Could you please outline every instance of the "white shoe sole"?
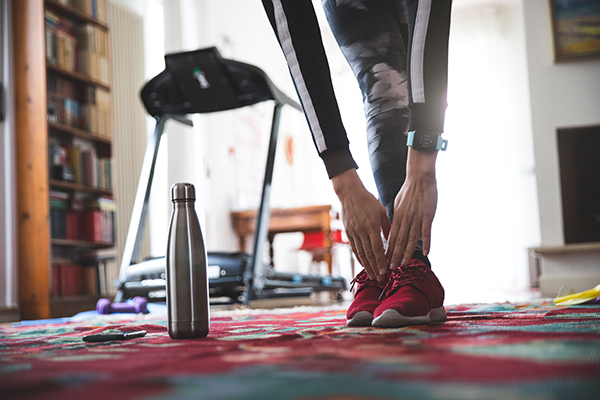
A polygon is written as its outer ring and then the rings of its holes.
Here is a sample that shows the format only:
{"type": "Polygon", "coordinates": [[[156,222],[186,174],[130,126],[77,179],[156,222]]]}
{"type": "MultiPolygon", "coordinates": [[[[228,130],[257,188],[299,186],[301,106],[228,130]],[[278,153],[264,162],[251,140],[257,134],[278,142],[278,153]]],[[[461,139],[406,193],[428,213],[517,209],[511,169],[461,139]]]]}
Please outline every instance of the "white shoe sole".
{"type": "Polygon", "coordinates": [[[404,326],[429,324],[433,322],[443,322],[448,320],[444,306],[430,310],[430,311],[427,315],[411,317],[404,316],[392,309],[385,310],[382,314],[373,320],[371,325],[375,327],[393,328],[406,327],[404,326]]]}
{"type": "Polygon", "coordinates": [[[352,319],[347,320],[346,325],[349,326],[371,326],[373,319],[373,314],[367,311],[360,311],[356,313],[352,319]]]}

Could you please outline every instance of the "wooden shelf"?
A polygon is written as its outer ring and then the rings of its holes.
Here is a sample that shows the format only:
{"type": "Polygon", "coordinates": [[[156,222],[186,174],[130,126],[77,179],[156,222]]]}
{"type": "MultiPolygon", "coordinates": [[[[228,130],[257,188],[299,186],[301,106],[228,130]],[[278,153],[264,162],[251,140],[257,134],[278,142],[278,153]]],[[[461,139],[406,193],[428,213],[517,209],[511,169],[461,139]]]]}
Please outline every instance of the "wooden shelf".
{"type": "Polygon", "coordinates": [[[74,183],[56,180],[50,179],[50,188],[56,188],[73,190],[88,193],[103,195],[108,196],[112,198],[114,193],[110,190],[106,190],[82,185],[74,183]]]}
{"type": "Polygon", "coordinates": [[[116,245],[113,243],[102,243],[86,241],[77,240],[59,239],[51,239],[50,244],[58,246],[76,247],[93,248],[111,248],[116,245]]]}
{"type": "Polygon", "coordinates": [[[91,299],[97,299],[101,298],[101,296],[95,295],[75,295],[71,296],[55,296],[51,297],[52,301],[57,302],[72,302],[83,301],[91,299]]]}
{"type": "Polygon", "coordinates": [[[58,131],[82,138],[88,139],[96,142],[111,145],[111,139],[109,138],[101,137],[95,134],[88,131],[84,130],[58,123],[48,122],[48,128],[51,130],[58,131]]]}
{"type": "Polygon", "coordinates": [[[51,318],[67,317],[71,317],[76,314],[83,311],[92,311],[96,309],[96,303],[103,296],[97,295],[81,295],[77,296],[51,297],[50,300],[51,318]]]}
{"type": "Polygon", "coordinates": [[[94,24],[104,29],[108,30],[107,24],[80,11],[72,7],[62,4],[56,0],[45,0],[44,2],[46,7],[53,10],[58,13],[71,19],[76,20],[80,22],[86,22],[94,24]]]}
{"type": "Polygon", "coordinates": [[[581,253],[595,253],[600,252],[600,242],[589,242],[591,243],[586,243],[566,244],[562,246],[547,246],[534,248],[533,251],[538,254],[543,255],[561,255],[581,253]]]}
{"type": "Polygon", "coordinates": [[[102,89],[106,91],[110,91],[110,87],[91,78],[87,76],[77,72],[68,71],[58,66],[47,61],[46,64],[47,69],[54,71],[62,75],[78,81],[84,83],[95,86],[102,89]]]}

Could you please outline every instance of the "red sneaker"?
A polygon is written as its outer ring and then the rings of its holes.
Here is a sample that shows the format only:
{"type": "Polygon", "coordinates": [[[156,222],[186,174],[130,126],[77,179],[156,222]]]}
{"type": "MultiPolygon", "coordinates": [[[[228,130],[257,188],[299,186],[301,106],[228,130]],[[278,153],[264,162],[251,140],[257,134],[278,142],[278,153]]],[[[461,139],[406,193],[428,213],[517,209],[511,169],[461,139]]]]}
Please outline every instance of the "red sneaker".
{"type": "Polygon", "coordinates": [[[380,327],[402,327],[410,325],[419,325],[446,321],[447,317],[443,306],[444,296],[444,289],[431,269],[426,266],[421,260],[412,259],[408,265],[400,268],[396,271],[392,272],[382,295],[383,300],[373,313],[374,318],[371,326],[380,327]]]}
{"type": "Polygon", "coordinates": [[[373,319],[373,312],[381,303],[382,293],[388,279],[385,279],[381,282],[369,279],[364,268],[354,279],[350,284],[358,284],[355,294],[355,298],[347,311],[347,326],[371,326],[373,319]]]}

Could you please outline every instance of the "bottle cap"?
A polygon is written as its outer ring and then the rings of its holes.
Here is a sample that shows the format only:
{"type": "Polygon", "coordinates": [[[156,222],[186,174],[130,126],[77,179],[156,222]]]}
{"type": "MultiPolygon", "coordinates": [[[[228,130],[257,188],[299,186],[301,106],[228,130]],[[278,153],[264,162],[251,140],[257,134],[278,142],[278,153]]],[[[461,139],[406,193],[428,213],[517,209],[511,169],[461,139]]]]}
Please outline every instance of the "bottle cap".
{"type": "Polygon", "coordinates": [[[181,182],[173,185],[171,189],[172,201],[181,200],[195,200],[195,189],[192,183],[181,182]]]}

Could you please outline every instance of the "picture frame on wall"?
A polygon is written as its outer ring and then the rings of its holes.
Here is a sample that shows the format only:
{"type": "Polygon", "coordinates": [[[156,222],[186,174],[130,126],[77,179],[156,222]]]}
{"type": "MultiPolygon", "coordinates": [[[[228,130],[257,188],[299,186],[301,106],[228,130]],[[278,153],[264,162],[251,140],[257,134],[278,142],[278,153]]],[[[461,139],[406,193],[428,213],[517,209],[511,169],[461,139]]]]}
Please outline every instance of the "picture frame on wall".
{"type": "Polygon", "coordinates": [[[600,56],[600,0],[549,0],[551,8],[554,39],[555,61],[559,62],[598,56],[600,56]]]}

